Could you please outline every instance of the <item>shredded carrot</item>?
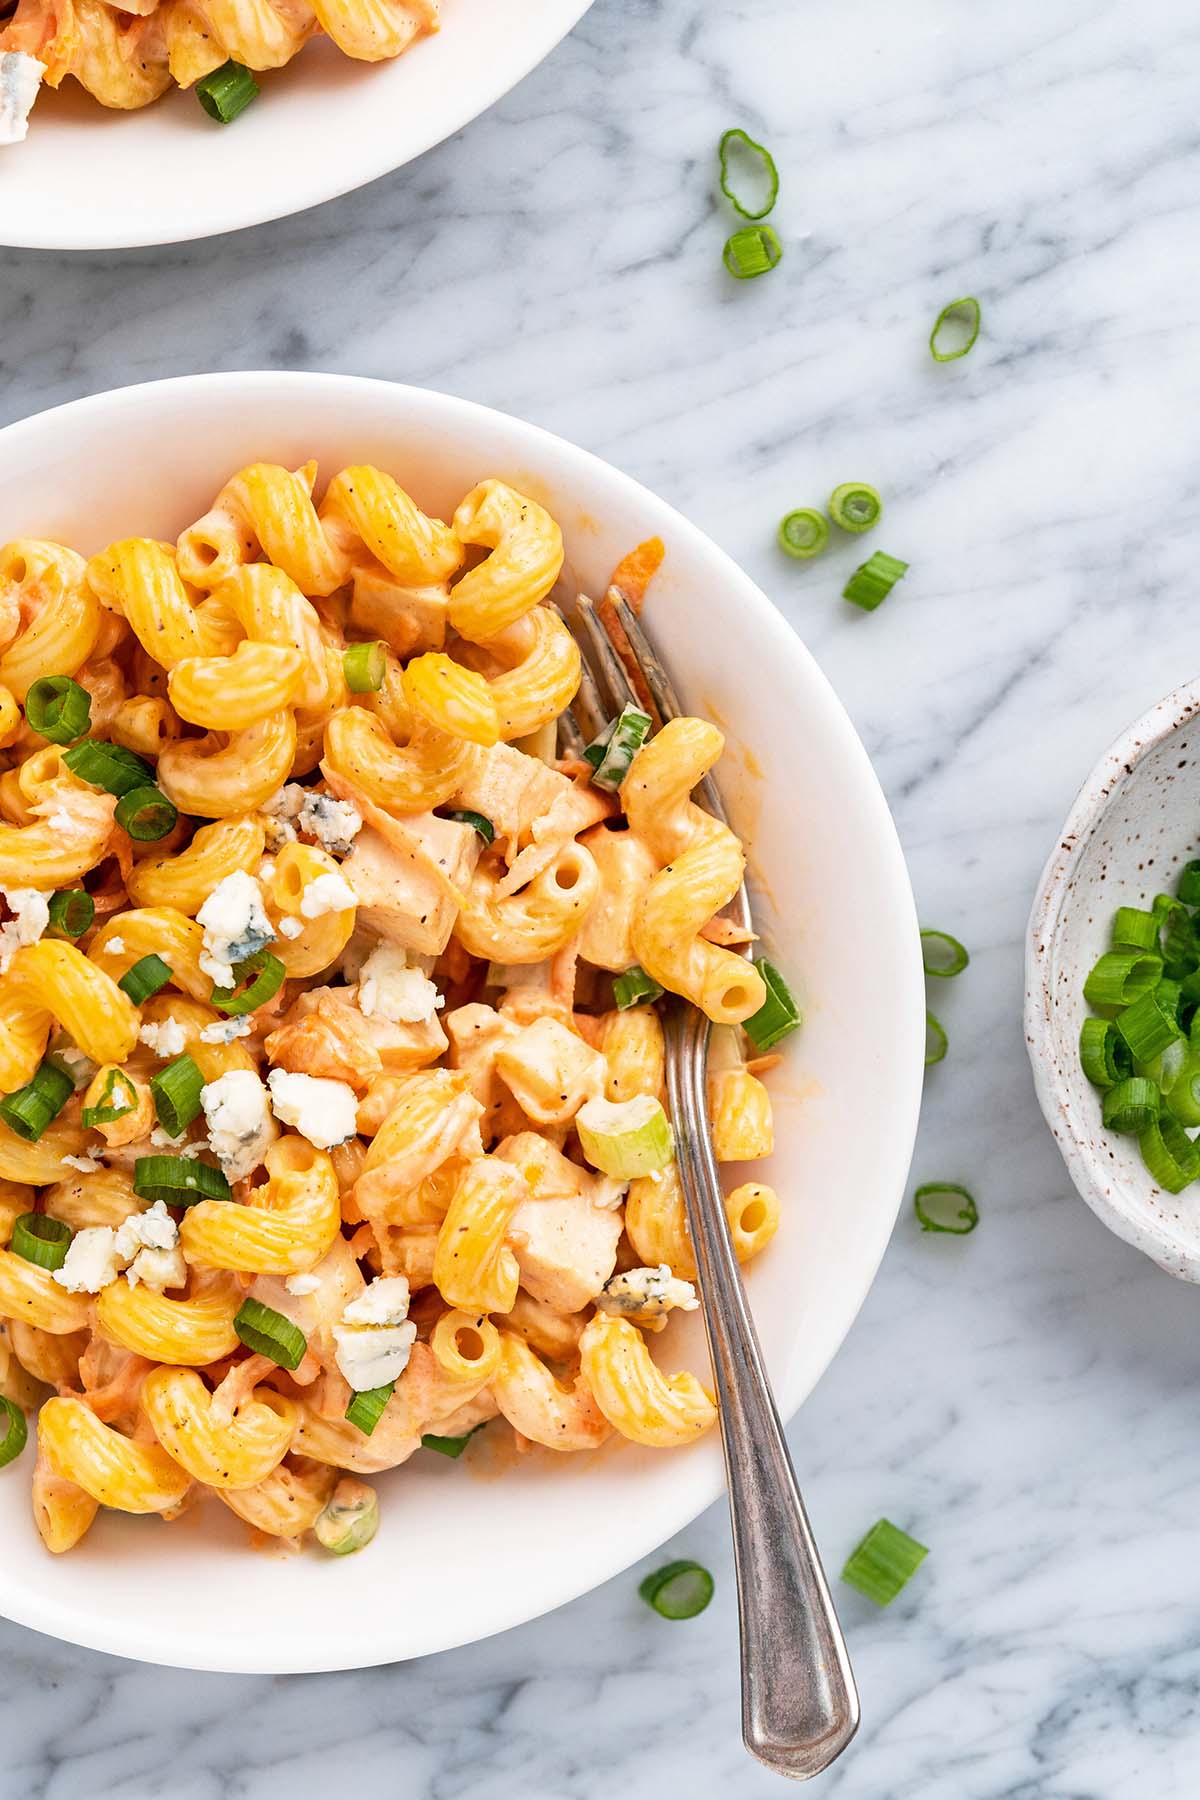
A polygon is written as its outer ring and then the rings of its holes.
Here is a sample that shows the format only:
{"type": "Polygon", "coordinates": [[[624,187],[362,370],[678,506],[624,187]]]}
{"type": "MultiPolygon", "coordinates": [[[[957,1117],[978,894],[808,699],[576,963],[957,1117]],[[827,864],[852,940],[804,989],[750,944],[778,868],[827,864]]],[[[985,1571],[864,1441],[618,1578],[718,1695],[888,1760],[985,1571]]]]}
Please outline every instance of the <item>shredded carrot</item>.
{"type": "Polygon", "coordinates": [[[721,945],[734,945],[756,940],[757,934],[743,930],[733,921],[722,915],[717,915],[700,928],[699,935],[708,941],[721,945]]]}
{"type": "Polygon", "coordinates": [[[782,1054],[772,1051],[748,1060],[745,1066],[748,1072],[756,1076],[765,1073],[779,1065],[783,1060],[782,1054]]]}
{"type": "Polygon", "coordinates": [[[621,660],[642,706],[654,717],[656,711],[636,658],[616,611],[616,601],[624,598],[636,616],[640,615],[648,586],[665,557],[665,545],[656,536],[641,543],[616,566],[604,598],[597,607],[597,613],[621,660]]]}
{"type": "Polygon", "coordinates": [[[621,597],[625,599],[635,614],[640,614],[648,586],[664,560],[665,547],[661,538],[653,537],[640,544],[619,562],[610,579],[609,592],[616,589],[621,597]]]}

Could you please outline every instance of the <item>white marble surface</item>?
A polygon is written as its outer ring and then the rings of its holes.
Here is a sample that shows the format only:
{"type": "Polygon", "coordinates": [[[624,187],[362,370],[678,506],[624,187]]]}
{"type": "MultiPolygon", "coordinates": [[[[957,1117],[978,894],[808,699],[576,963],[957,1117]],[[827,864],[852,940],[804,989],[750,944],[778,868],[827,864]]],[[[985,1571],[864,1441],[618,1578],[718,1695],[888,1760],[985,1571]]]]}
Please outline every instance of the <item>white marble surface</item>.
{"type": "MultiPolygon", "coordinates": [[[[983,1223],[969,1240],[923,1238],[906,1214],[860,1322],[791,1435],[830,1566],[885,1511],[932,1547],[925,1569],[886,1615],[841,1592],[865,1713],[860,1739],[816,1790],[840,1800],[1167,1800],[1194,1795],[1200,1667],[1196,1297],[1109,1236],[1072,1193],[1033,1103],[1020,1029],[1022,928],[1038,871],[1078,781],[1118,728],[1195,667],[1200,260],[1200,27],[1181,0],[1023,0],[974,8],[949,0],[743,0],[731,10],[692,0],[599,0],[572,39],[492,115],[409,170],[307,216],[213,244],[77,260],[7,251],[0,266],[0,420],[121,382],[212,367],[293,366],[358,371],[443,387],[530,417],[613,459],[680,505],[743,562],[807,638],[859,725],[895,808],[924,915],[972,945],[971,971],[939,1000],[952,1052],[932,1076],[914,1175],[964,1178],[977,1190],[983,1223]],[[879,615],[861,617],[836,599],[853,548],[806,568],[784,563],[771,546],[777,516],[853,476],[877,483],[889,505],[877,544],[912,560],[912,575],[879,615]],[[714,141],[736,121],[768,138],[780,158],[785,262],[768,280],[735,287],[719,269],[725,224],[710,191],[714,141]],[[935,368],[924,343],[939,306],[961,291],[983,298],[986,334],[967,362],[935,368]]],[[[3,1627],[3,1800],[263,1800],[339,1791],[427,1800],[598,1800],[622,1788],[754,1796],[776,1787],[739,1749],[733,1600],[724,1520],[716,1510],[670,1546],[715,1568],[719,1598],[699,1621],[668,1626],[640,1607],[632,1574],[538,1624],[420,1665],[311,1678],[249,1680],[153,1671],[3,1627]]]]}

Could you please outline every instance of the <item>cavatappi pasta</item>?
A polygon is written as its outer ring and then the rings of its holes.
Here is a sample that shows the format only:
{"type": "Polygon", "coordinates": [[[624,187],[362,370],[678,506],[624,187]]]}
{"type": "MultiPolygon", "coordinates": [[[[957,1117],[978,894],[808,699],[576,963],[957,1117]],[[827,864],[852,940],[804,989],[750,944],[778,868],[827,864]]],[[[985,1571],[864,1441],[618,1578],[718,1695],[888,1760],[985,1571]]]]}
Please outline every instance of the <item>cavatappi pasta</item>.
{"type": "Polygon", "coordinates": [[[12,10],[0,0],[0,145],[24,140],[30,112],[42,85],[56,88],[71,76],[103,107],[132,111],[152,103],[173,86],[196,89],[209,115],[227,124],[259,92],[250,72],[272,71],[289,62],[313,36],[325,35],[348,57],[368,63],[394,59],[439,26],[439,0],[189,0],[137,0],[124,9],[106,0],[17,0],[12,10]]]}
{"type": "MultiPolygon", "coordinates": [[[[653,1351],[673,1311],[695,1308],[694,1265],[665,1108],[663,1034],[653,999],[664,988],[690,997],[715,1020],[709,1092],[717,1158],[742,1166],[772,1151],[771,1107],[742,1024],[777,1002],[719,914],[742,878],[742,845],[690,796],[723,747],[719,731],[694,717],[595,746],[585,760],[556,755],[556,724],[580,682],[580,653],[549,596],[564,560],[560,530],[544,509],[497,479],[480,482],[447,523],[429,516],[381,469],[344,468],[315,501],[315,467],[240,469],[175,544],[123,538],[89,557],[31,538],[0,547],[0,1388],[9,1429],[0,1458],[15,1461],[28,1412],[35,1522],[51,1552],[72,1548],[104,1507],[171,1518],[202,1500],[229,1508],[261,1535],[346,1552],[370,1540],[378,1513],[368,1478],[428,1448],[456,1453],[481,1425],[564,1455],[617,1436],[657,1448],[688,1444],[715,1423],[714,1397],[695,1373],[664,1373],[653,1351]]],[[[739,1256],[756,1255],[777,1229],[776,1195],[741,1169],[726,1204],[739,1256]]]]}

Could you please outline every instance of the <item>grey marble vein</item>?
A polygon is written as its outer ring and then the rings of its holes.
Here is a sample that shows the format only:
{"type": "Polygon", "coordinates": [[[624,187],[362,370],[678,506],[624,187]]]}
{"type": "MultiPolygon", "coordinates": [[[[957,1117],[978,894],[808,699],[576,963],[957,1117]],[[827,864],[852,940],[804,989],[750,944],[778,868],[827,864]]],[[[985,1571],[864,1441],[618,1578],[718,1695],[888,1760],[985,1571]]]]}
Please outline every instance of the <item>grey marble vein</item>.
{"type": "MultiPolygon", "coordinates": [[[[112,384],[201,369],[273,366],[355,371],[436,386],[524,415],[614,460],[694,517],[759,580],[825,667],[863,734],[897,814],[924,917],[969,941],[971,970],[936,999],[952,1048],[931,1079],[913,1176],[967,1179],[983,1218],[970,1240],[923,1238],[906,1212],[859,1324],[790,1435],[830,1567],[885,1511],[932,1547],[925,1568],[886,1614],[841,1592],[864,1702],[861,1738],[815,1789],[830,1800],[1191,1800],[1200,1783],[1200,1615],[1196,1296],[1110,1237],[1073,1194],[1034,1105],[1020,1028],[1022,931],[1037,874],[1079,780],[1120,727],[1197,666],[1196,545],[1200,531],[1200,14],[1176,0],[1024,0],[970,8],[949,0],[598,1],[568,42],[492,113],[409,169],[294,220],[204,245],[78,258],[8,251],[0,262],[0,422],[112,384]],[[847,542],[810,567],[785,563],[773,546],[775,520],[850,477],[875,482],[889,506],[875,542],[913,564],[903,588],[870,619],[836,599],[860,548],[847,542]],[[713,145],[734,122],[769,140],[780,162],[783,263],[769,279],[737,286],[719,268],[727,217],[712,193],[713,145]],[[985,334],[966,362],[934,367],[925,340],[941,304],[962,292],[982,298],[985,334]]],[[[660,1623],[635,1598],[636,1572],[535,1625],[416,1665],[324,1677],[248,1680],[146,1669],[1,1627],[0,1790],[5,1800],[286,1800],[333,1791],[441,1800],[592,1800],[628,1790],[750,1797],[779,1789],[739,1748],[734,1612],[725,1520],[716,1509],[670,1546],[715,1568],[717,1600],[692,1624],[660,1623]]]]}

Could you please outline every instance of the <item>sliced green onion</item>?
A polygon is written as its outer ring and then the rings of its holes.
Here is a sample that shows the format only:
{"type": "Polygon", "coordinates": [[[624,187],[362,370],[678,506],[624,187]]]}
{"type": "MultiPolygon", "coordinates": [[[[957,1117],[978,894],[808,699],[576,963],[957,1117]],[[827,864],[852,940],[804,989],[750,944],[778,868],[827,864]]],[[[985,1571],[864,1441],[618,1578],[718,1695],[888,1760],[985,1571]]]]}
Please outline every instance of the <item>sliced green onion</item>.
{"type": "Polygon", "coordinates": [[[628,773],[632,760],[647,738],[652,724],[651,716],[634,705],[626,705],[618,718],[604,736],[603,745],[597,740],[588,750],[601,749],[599,760],[594,762],[593,785],[610,792],[616,792],[628,773]]]}
{"type": "Polygon", "coordinates": [[[877,524],[882,512],[882,502],[878,491],[868,484],[851,482],[839,485],[830,497],[829,510],[833,523],[848,533],[861,534],[871,529],[877,524]]]}
{"type": "Polygon", "coordinates": [[[206,113],[216,121],[225,124],[232,122],[259,95],[260,89],[249,70],[230,59],[196,83],[194,91],[206,113]]]}
{"type": "Polygon", "coordinates": [[[95,918],[95,904],[90,894],[81,889],[61,890],[52,895],[49,902],[49,931],[58,936],[69,939],[76,939],[89,929],[95,918]]]}
{"type": "Polygon", "coordinates": [[[866,611],[874,611],[886,599],[895,585],[907,572],[910,564],[882,552],[875,552],[865,563],[855,570],[843,590],[842,598],[866,611]]]}
{"type": "Polygon", "coordinates": [[[926,1010],[926,1045],[924,1061],[926,1067],[945,1059],[948,1047],[948,1039],[944,1028],[936,1016],[926,1010]]]}
{"type": "Polygon", "coordinates": [[[970,1191],[963,1186],[950,1182],[931,1182],[918,1187],[914,1195],[914,1210],[923,1231],[959,1235],[966,1235],[975,1229],[979,1219],[976,1203],[970,1191]]]}
{"type": "Polygon", "coordinates": [[[720,181],[721,191],[740,215],[749,220],[763,220],[771,211],[777,198],[779,187],[779,177],[775,163],[769,151],[740,128],[731,128],[723,133],[719,143],[720,181]],[[739,143],[761,160],[761,173],[767,181],[768,190],[765,202],[758,210],[750,210],[729,186],[729,161],[730,147],[739,143]]]}
{"type": "Polygon", "coordinates": [[[634,964],[613,979],[613,991],[615,1006],[620,1010],[627,1010],[644,1002],[655,1002],[664,992],[663,987],[645,972],[641,965],[634,964]]]}
{"type": "Polygon", "coordinates": [[[1160,1093],[1157,1084],[1151,1079],[1140,1076],[1131,1076],[1117,1083],[1104,1093],[1102,1103],[1102,1118],[1105,1126],[1120,1133],[1139,1134],[1157,1119],[1160,1111],[1160,1093]]]}
{"type": "Polygon", "coordinates": [[[68,676],[46,676],[34,681],[27,691],[25,707],[27,721],[32,729],[55,744],[70,745],[87,731],[90,720],[90,694],[68,676]]]}
{"type": "Polygon", "coordinates": [[[829,526],[823,515],[815,509],[797,509],[784,516],[779,525],[777,535],[779,547],[789,556],[799,560],[808,560],[819,554],[826,546],[829,536],[829,526]]]}
{"type": "Polygon", "coordinates": [[[669,1620],[688,1620],[705,1610],[713,1597],[714,1581],[710,1571],[694,1561],[682,1559],[668,1564],[644,1578],[638,1589],[640,1597],[662,1617],[669,1620]]]}
{"type": "Polygon", "coordinates": [[[1111,951],[1103,954],[1088,975],[1083,988],[1084,998],[1095,1008],[1123,1008],[1132,1004],[1155,987],[1163,974],[1162,958],[1156,955],[1131,951],[1111,951]]]}
{"type": "Polygon", "coordinates": [[[97,1105],[83,1108],[81,1114],[81,1124],[88,1129],[114,1122],[134,1110],[137,1103],[137,1092],[131,1079],[121,1070],[115,1068],[110,1071],[97,1105]]]}
{"type": "Polygon", "coordinates": [[[6,1418],[5,1436],[0,1440],[0,1467],[7,1466],[20,1455],[28,1440],[28,1425],[26,1417],[21,1408],[5,1396],[0,1395],[0,1407],[6,1418]]]}
{"type": "Polygon", "coordinates": [[[672,1159],[673,1147],[671,1127],[661,1103],[651,1095],[639,1095],[626,1102],[613,1102],[600,1098],[591,1099],[579,1110],[575,1121],[583,1153],[593,1168],[618,1180],[630,1179],[650,1174],[667,1166],[672,1159]]]}
{"type": "Polygon", "coordinates": [[[758,225],[737,231],[728,238],[723,249],[723,262],[728,273],[736,279],[742,280],[755,278],[775,267],[782,258],[782,248],[774,231],[769,225],[758,225]]]}
{"type": "Polygon", "coordinates": [[[386,672],[385,645],[380,641],[352,643],[343,652],[343,670],[347,687],[353,693],[376,692],[382,687],[386,672]]]}
{"type": "Polygon", "coordinates": [[[494,840],[495,834],[493,825],[485,816],[473,811],[465,810],[457,810],[447,813],[449,819],[469,826],[479,834],[485,845],[491,845],[494,840]]]}
{"type": "Polygon", "coordinates": [[[178,821],[178,812],[172,802],[154,785],[133,788],[121,796],[115,810],[116,823],[123,828],[133,841],[146,842],[157,841],[170,833],[178,821]]]}
{"type": "Polygon", "coordinates": [[[240,1016],[250,1013],[273,997],[283,983],[286,971],[283,962],[263,949],[235,965],[233,972],[240,986],[233,988],[214,987],[211,996],[211,1005],[230,1016],[240,1016]]]}
{"type": "Polygon", "coordinates": [[[1160,1116],[1139,1134],[1139,1147],[1144,1163],[1157,1184],[1173,1194],[1179,1192],[1200,1176],[1200,1152],[1176,1119],[1169,1116],[1160,1116]]]}
{"type": "Polygon", "coordinates": [[[41,1064],[30,1083],[0,1099],[0,1117],[17,1135],[29,1142],[37,1141],[74,1092],[74,1082],[66,1072],[47,1060],[41,1064]]]}
{"type": "Polygon", "coordinates": [[[159,991],[172,979],[172,969],[156,954],[150,954],[136,961],[118,981],[117,985],[137,1006],[159,991]]]}
{"type": "Polygon", "coordinates": [[[291,1370],[297,1369],[307,1350],[307,1340],[300,1328],[284,1315],[249,1297],[243,1303],[233,1321],[235,1330],[241,1342],[254,1352],[268,1357],[281,1367],[291,1370]]]}
{"type": "Polygon", "coordinates": [[[841,1579],[880,1606],[886,1606],[896,1598],[928,1554],[927,1548],[885,1518],[875,1524],[852,1552],[843,1569],[841,1579]]]}
{"type": "Polygon", "coordinates": [[[453,1459],[459,1458],[470,1440],[478,1431],[482,1430],[484,1421],[465,1434],[458,1436],[443,1436],[435,1434],[423,1434],[421,1438],[422,1447],[453,1459]]]}
{"type": "Polygon", "coordinates": [[[345,1413],[346,1419],[369,1437],[378,1424],[395,1389],[396,1384],[394,1380],[375,1388],[358,1391],[353,1394],[345,1413]]]}
{"type": "Polygon", "coordinates": [[[102,788],[119,797],[137,788],[154,785],[154,771],[148,763],[123,747],[103,740],[89,738],[81,741],[65,753],[63,760],[67,767],[83,781],[102,788]]]}
{"type": "Polygon", "coordinates": [[[767,958],[761,957],[755,959],[755,965],[764,982],[767,996],[761,1008],[743,1023],[743,1029],[757,1051],[761,1053],[772,1048],[802,1024],[802,1014],[781,974],[767,958]]]}
{"type": "Polygon", "coordinates": [[[1155,988],[1121,1011],[1116,1020],[1116,1028],[1128,1045],[1134,1062],[1142,1062],[1151,1059],[1182,1034],[1177,1022],[1178,988],[1164,980],[1155,988]]]}
{"type": "Polygon", "coordinates": [[[229,1182],[221,1171],[213,1165],[191,1158],[157,1155],[135,1159],[133,1185],[137,1194],[153,1202],[161,1200],[168,1206],[188,1207],[202,1200],[230,1200],[232,1196],[229,1182]]]}
{"type": "Polygon", "coordinates": [[[66,1223],[43,1214],[29,1212],[18,1217],[14,1224],[10,1245],[13,1253],[41,1268],[53,1271],[63,1266],[73,1233],[66,1223]]]}
{"type": "Polygon", "coordinates": [[[1200,860],[1192,859],[1184,865],[1177,882],[1177,892],[1179,900],[1190,906],[1200,906],[1200,860]]]}
{"type": "Polygon", "coordinates": [[[1111,941],[1114,948],[1134,949],[1144,951],[1158,951],[1161,917],[1155,912],[1129,907],[1119,907],[1114,916],[1111,941]]]}
{"type": "Polygon", "coordinates": [[[1174,1039],[1148,1060],[1134,1060],[1133,1074],[1149,1079],[1162,1091],[1173,1082],[1181,1070],[1188,1054],[1188,1045],[1181,1036],[1174,1039]]]}
{"type": "Polygon", "coordinates": [[[184,1053],[151,1077],[150,1086],[159,1122],[172,1137],[179,1137],[201,1112],[201,1091],[204,1085],[204,1078],[198,1066],[188,1053],[184,1053]]]}
{"type": "Polygon", "coordinates": [[[927,975],[942,978],[955,977],[969,965],[969,954],[961,942],[946,932],[934,929],[924,929],[920,932],[924,970],[927,975]]]}
{"type": "Polygon", "coordinates": [[[377,1533],[380,1517],[379,1503],[375,1491],[366,1484],[345,1476],[338,1484],[313,1526],[314,1535],[323,1548],[335,1555],[346,1555],[366,1547],[377,1533]]]}
{"type": "Polygon", "coordinates": [[[1160,927],[1159,941],[1152,948],[1161,949],[1165,973],[1171,978],[1182,978],[1194,972],[1200,964],[1200,945],[1197,940],[1192,913],[1186,905],[1169,899],[1166,906],[1156,917],[1160,927]]]}
{"type": "Polygon", "coordinates": [[[981,324],[981,311],[979,301],[972,295],[949,302],[943,309],[936,320],[929,342],[931,354],[935,361],[942,363],[961,358],[971,350],[978,337],[981,324]]]}
{"type": "Polygon", "coordinates": [[[1080,1055],[1082,1067],[1087,1078],[1100,1088],[1109,1088],[1133,1073],[1132,1057],[1127,1043],[1111,1021],[1093,1017],[1084,1020],[1080,1036],[1080,1055]]]}
{"type": "Polygon", "coordinates": [[[1163,1086],[1163,1099],[1170,1114],[1183,1126],[1189,1128],[1200,1127],[1200,1056],[1193,1050],[1186,1051],[1178,1068],[1163,1086]]]}

